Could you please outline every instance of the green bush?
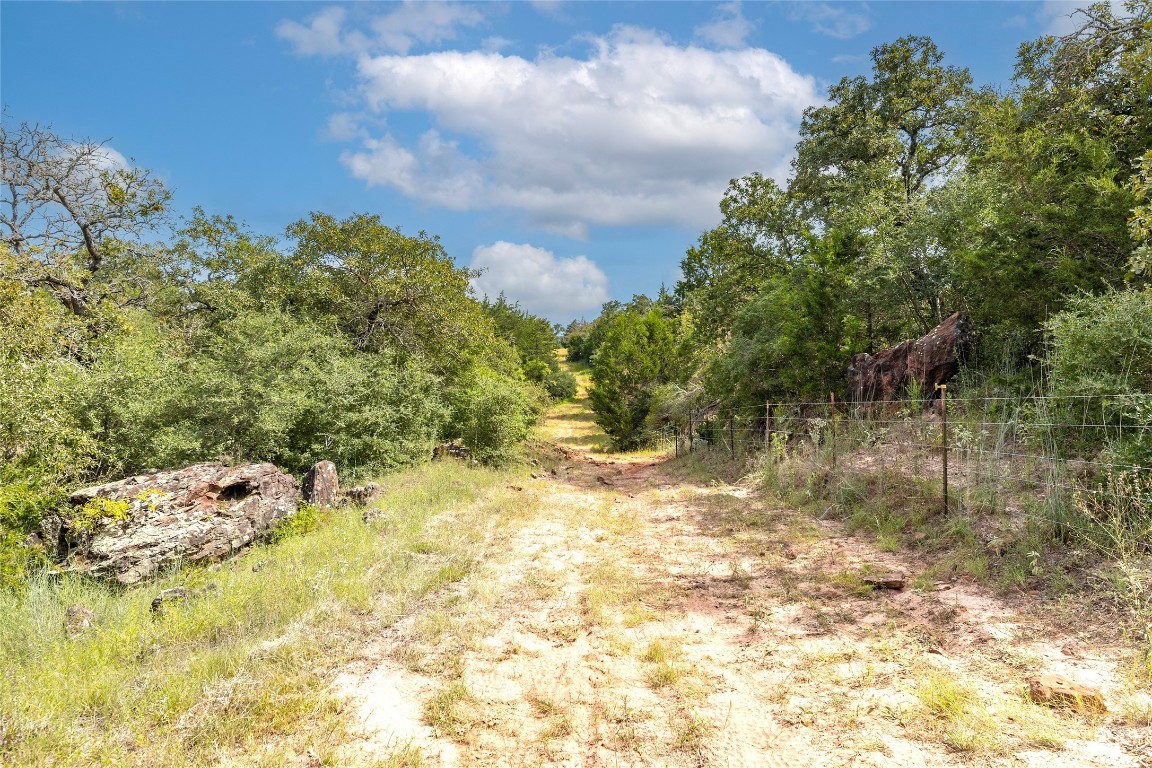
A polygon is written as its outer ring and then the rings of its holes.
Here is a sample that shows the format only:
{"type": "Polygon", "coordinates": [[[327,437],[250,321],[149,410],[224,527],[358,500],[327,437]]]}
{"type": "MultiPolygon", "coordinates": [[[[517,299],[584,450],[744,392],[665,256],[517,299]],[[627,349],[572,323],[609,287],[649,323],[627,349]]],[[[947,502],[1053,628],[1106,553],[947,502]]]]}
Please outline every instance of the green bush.
{"type": "Polygon", "coordinates": [[[634,449],[644,441],[647,418],[654,402],[657,388],[671,379],[675,350],[672,327],[657,308],[642,314],[633,308],[614,316],[607,325],[605,336],[594,357],[592,376],[594,384],[589,394],[596,421],[612,439],[613,443],[622,450],[634,449]]]}
{"type": "Polygon", "coordinates": [[[1152,291],[1123,290],[1095,296],[1084,295],[1070,299],[1068,309],[1053,316],[1045,325],[1048,336],[1049,390],[1055,401],[1054,411],[1060,421],[1078,428],[1075,432],[1066,429],[1069,437],[1060,441],[1066,446],[1081,434],[1088,443],[1075,446],[1081,448],[1104,448],[1111,459],[1124,464],[1152,464],[1152,291]],[[1085,422],[1096,426],[1081,428],[1085,422]]]}
{"type": "Polygon", "coordinates": [[[540,412],[539,398],[524,384],[515,382],[486,369],[480,369],[473,379],[473,383],[458,396],[454,409],[454,421],[460,436],[477,461],[490,465],[505,464],[517,458],[519,446],[527,437],[529,429],[540,412]]]}
{"type": "Polygon", "coordinates": [[[0,590],[19,591],[25,586],[28,574],[36,568],[47,564],[47,559],[41,551],[24,546],[25,539],[60,501],[59,495],[32,483],[24,482],[0,485],[0,590]]]}

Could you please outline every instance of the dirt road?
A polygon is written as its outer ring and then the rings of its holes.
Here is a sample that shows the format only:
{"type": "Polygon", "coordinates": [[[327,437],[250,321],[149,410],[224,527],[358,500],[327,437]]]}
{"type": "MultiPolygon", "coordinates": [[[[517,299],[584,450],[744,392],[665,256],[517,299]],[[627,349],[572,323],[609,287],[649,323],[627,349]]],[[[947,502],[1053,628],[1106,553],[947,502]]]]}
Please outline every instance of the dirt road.
{"type": "Polygon", "coordinates": [[[916,584],[912,580],[927,565],[906,553],[883,553],[826,522],[767,505],[751,485],[706,480],[691,461],[596,454],[587,450],[599,440],[582,402],[555,411],[542,433],[563,451],[520,486],[527,511],[506,529],[494,531],[494,555],[475,575],[398,623],[340,677],[338,688],[356,710],[362,740],[349,746],[348,757],[391,765],[474,766],[923,766],[982,765],[1135,767],[1152,765],[1151,702],[1125,676],[1118,651],[1098,645],[1092,633],[1060,630],[973,582],[916,584]],[[1097,716],[1039,706],[1025,698],[1028,678],[1051,671],[1101,689],[1111,711],[1097,716]],[[902,590],[869,589],[863,576],[906,573],[909,586],[902,590]]]}

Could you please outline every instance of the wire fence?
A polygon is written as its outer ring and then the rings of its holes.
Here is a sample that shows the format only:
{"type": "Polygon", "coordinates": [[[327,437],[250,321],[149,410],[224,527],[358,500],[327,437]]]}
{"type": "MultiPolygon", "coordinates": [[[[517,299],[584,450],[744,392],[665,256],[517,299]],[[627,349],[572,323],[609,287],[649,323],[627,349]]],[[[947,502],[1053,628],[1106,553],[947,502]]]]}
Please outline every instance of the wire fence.
{"type": "Polygon", "coordinates": [[[812,471],[835,476],[863,472],[903,475],[930,483],[933,507],[941,513],[1012,512],[1066,526],[1099,538],[1102,529],[1140,551],[1152,551],[1152,395],[1136,393],[1031,397],[956,397],[943,387],[930,398],[914,398],[874,403],[842,403],[832,396],[825,402],[766,403],[762,406],[728,409],[714,405],[689,409],[656,433],[652,447],[678,456],[695,451],[722,452],[737,461],[754,459],[762,465],[802,459],[812,471]]]}

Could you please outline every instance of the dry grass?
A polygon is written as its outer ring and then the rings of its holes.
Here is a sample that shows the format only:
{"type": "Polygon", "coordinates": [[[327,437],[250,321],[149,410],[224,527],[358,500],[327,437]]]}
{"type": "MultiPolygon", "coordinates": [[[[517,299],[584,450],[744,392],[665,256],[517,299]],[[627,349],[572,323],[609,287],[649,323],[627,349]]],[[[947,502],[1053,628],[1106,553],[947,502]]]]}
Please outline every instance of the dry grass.
{"type": "MultiPolygon", "coordinates": [[[[340,704],[327,693],[329,676],[360,643],[366,627],[386,627],[408,612],[417,600],[471,574],[489,538],[488,522],[495,516],[517,514],[502,490],[508,474],[445,463],[424,467],[386,478],[387,493],[380,503],[389,512],[382,523],[365,524],[356,509],[329,512],[315,531],[256,548],[243,556],[210,569],[173,573],[156,582],[124,592],[78,576],[34,582],[24,599],[0,598],[0,763],[25,766],[91,765],[184,766],[215,764],[224,756],[252,755],[259,763],[307,750],[333,761],[348,726],[340,704]],[[215,583],[217,589],[157,618],[148,610],[151,599],[162,587],[215,583]],[[98,626],[77,638],[69,640],[63,629],[64,611],[77,602],[96,612],[98,626]]],[[[451,614],[431,614],[422,619],[421,631],[430,639],[454,632],[451,614]]],[[[415,765],[416,755],[398,754],[392,765],[415,765]]]]}

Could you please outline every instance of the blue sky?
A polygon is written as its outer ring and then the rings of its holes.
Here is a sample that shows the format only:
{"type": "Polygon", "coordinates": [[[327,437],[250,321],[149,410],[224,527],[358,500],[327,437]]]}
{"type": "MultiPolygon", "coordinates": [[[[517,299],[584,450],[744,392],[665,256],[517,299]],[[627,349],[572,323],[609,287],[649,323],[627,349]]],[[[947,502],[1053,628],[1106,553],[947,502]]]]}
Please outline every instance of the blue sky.
{"type": "Polygon", "coordinates": [[[595,316],[602,301],[671,287],[686,249],[719,218],[717,204],[730,178],[757,171],[785,180],[803,108],[820,102],[829,83],[869,71],[869,50],[906,34],[931,35],[949,63],[970,68],[976,84],[1008,89],[1017,46],[1042,34],[1068,30],[1075,3],[1061,2],[639,2],[332,3],[226,2],[5,2],[0,3],[0,92],[6,123],[39,122],[75,139],[107,140],[109,147],[156,173],[174,192],[178,212],[200,205],[211,213],[232,214],[258,232],[276,234],[314,209],[338,216],[367,212],[404,231],[436,233],[458,263],[486,269],[474,286],[480,292],[504,292],[527,309],[556,321],[595,316]]]}

